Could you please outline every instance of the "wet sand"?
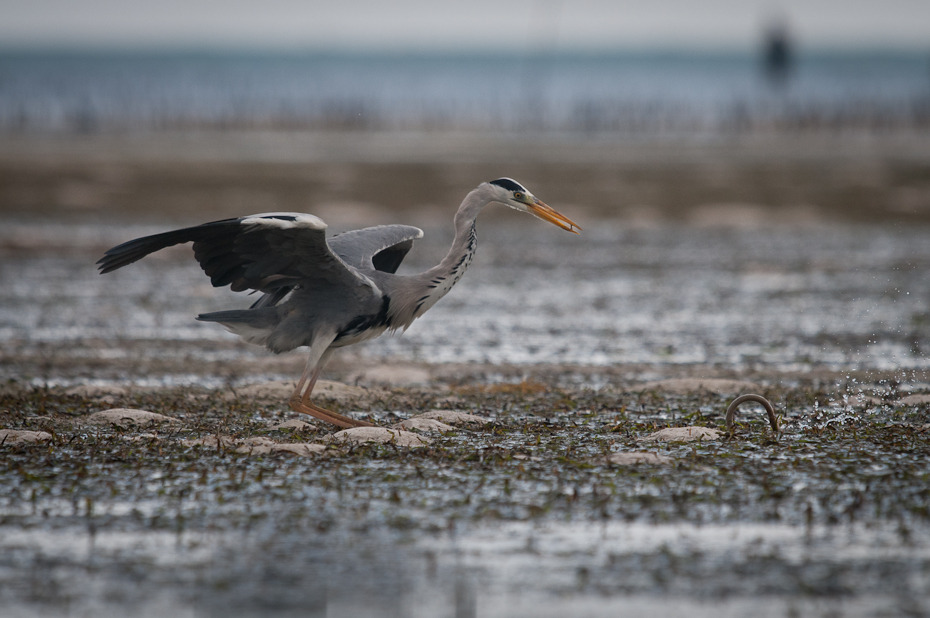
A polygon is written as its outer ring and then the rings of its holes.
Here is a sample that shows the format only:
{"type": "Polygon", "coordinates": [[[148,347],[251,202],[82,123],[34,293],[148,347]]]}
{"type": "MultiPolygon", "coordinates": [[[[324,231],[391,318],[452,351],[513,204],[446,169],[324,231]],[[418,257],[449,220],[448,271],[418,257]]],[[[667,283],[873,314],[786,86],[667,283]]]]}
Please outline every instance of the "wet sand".
{"type": "Polygon", "coordinates": [[[4,615],[164,614],[481,616],[718,614],[919,614],[930,600],[926,477],[930,331],[927,273],[930,268],[930,146],[918,136],[809,135],[676,143],[457,135],[196,133],[9,138],[0,149],[0,266],[1,429],[38,432],[22,444],[5,434],[0,503],[0,602],[4,615]],[[446,248],[453,207],[477,181],[510,174],[587,228],[578,238],[507,211],[483,213],[478,258],[459,286],[406,334],[345,350],[335,357],[325,376],[343,384],[328,405],[387,426],[436,408],[472,413],[492,423],[427,434],[428,446],[331,443],[329,426],[295,424],[285,396],[303,366],[302,354],[273,356],[190,319],[198,312],[241,305],[244,299],[212,289],[182,248],[104,278],[91,264],[111,244],[168,227],[261,211],[294,210],[320,214],[334,230],[393,221],[421,225],[428,233],[409,259],[411,269],[431,265],[446,248]],[[642,442],[658,428],[692,426],[721,429],[727,402],[749,388],[771,398],[783,419],[783,433],[775,440],[757,409],[747,406],[736,439],[683,444],[642,442]],[[129,408],[162,414],[165,422],[97,422],[94,412],[129,408]]]}

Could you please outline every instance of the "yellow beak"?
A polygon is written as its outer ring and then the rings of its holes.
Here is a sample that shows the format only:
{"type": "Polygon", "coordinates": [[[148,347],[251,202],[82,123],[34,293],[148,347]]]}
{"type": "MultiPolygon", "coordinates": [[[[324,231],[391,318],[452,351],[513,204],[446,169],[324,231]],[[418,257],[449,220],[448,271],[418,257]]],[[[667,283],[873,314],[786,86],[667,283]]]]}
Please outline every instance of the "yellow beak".
{"type": "Polygon", "coordinates": [[[573,233],[578,234],[582,229],[579,225],[555,210],[543,202],[534,198],[534,203],[527,203],[528,211],[539,218],[552,223],[557,226],[573,233]]]}

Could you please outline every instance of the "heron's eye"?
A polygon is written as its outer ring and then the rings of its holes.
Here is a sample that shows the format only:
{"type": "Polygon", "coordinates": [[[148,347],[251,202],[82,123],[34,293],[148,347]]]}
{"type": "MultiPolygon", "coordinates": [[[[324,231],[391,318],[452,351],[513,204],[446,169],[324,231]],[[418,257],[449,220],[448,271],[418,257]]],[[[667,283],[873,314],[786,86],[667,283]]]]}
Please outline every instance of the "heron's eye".
{"type": "Polygon", "coordinates": [[[523,200],[525,196],[522,192],[516,191],[513,195],[516,200],[523,200]]]}

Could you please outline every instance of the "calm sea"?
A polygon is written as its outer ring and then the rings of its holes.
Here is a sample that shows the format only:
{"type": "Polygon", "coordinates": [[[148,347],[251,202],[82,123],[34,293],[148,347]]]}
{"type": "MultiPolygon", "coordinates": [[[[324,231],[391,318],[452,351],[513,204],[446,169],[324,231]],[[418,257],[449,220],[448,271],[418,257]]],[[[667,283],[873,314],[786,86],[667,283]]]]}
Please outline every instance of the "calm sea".
{"type": "Polygon", "coordinates": [[[445,55],[281,53],[153,53],[0,51],[0,131],[85,132],[108,130],[151,130],[193,127],[339,128],[385,130],[419,129],[510,130],[657,133],[822,128],[930,127],[930,53],[893,53],[797,54],[787,73],[777,79],[766,73],[758,56],[751,54],[619,53],[603,55],[445,55]]]}

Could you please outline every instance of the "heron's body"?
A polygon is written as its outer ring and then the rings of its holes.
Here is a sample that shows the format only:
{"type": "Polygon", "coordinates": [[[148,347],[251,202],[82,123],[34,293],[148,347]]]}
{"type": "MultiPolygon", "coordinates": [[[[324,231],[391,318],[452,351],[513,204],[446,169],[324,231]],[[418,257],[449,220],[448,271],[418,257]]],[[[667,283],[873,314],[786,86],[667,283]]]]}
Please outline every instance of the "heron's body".
{"type": "Polygon", "coordinates": [[[476,217],[486,205],[497,202],[532,213],[572,232],[581,228],[538,200],[510,178],[483,184],[468,194],[455,215],[455,238],[448,253],[438,265],[422,273],[401,276],[395,272],[416,240],[424,234],[419,228],[401,225],[377,226],[343,233],[326,240],[324,222],[315,216],[297,213],[272,213],[229,219],[137,239],[110,249],[98,263],[102,274],[117,269],[160,249],[180,243],[193,242],[195,257],[216,287],[229,285],[233,291],[256,290],[263,294],[250,308],[201,314],[197,319],[221,323],[250,343],[263,345],[277,354],[306,345],[310,350],[306,369],[290,404],[297,410],[343,426],[368,424],[314,406],[309,397],[316,379],[333,349],[369,340],[389,330],[405,329],[454,287],[472,261],[477,244],[476,217]]]}

